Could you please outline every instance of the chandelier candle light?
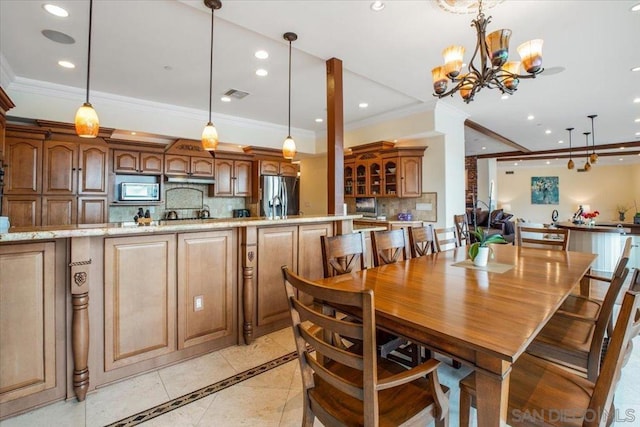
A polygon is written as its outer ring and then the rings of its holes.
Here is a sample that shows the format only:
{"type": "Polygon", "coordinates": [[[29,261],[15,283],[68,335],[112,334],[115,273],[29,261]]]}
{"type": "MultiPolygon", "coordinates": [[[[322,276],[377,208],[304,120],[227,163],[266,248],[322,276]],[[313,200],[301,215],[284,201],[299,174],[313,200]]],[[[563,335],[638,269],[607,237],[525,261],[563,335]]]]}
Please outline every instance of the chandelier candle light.
{"type": "Polygon", "coordinates": [[[542,50],[543,40],[539,39],[530,40],[520,45],[517,50],[521,57],[522,63],[515,61],[507,62],[509,55],[509,39],[511,35],[511,30],[503,29],[495,31],[486,36],[486,28],[492,17],[485,18],[482,9],[482,0],[480,0],[477,18],[470,24],[476,28],[477,36],[476,46],[467,71],[461,74],[462,63],[465,50],[463,46],[450,46],[443,51],[445,65],[432,69],[434,96],[440,98],[451,95],[458,91],[466,104],[473,100],[475,94],[485,87],[492,89],[497,88],[503,93],[512,94],[517,90],[519,79],[534,78],[543,71],[542,64],[542,50]],[[448,80],[457,84],[447,92],[448,80]],[[480,66],[475,66],[474,61],[479,54],[480,66]],[[519,74],[521,65],[528,74],[519,74]]]}
{"type": "Polygon", "coordinates": [[[211,9],[211,21],[210,44],[210,75],[209,84],[210,82],[209,91],[209,120],[204,129],[202,134],[201,141],[203,148],[208,151],[213,151],[217,148],[219,140],[217,130],[213,124],[211,119],[212,113],[212,80],[213,58],[213,44],[214,22],[214,11],[221,8],[221,0],[204,0],[204,5],[211,9]]]}
{"type": "Polygon", "coordinates": [[[89,20],[88,43],[87,66],[86,89],[86,99],[83,105],[77,110],[74,121],[77,135],[84,138],[93,138],[97,137],[99,130],[99,120],[96,112],[89,101],[90,73],[91,45],[92,21],[92,12],[93,0],[90,0],[89,5],[89,20]]]}
{"type": "Polygon", "coordinates": [[[295,142],[291,136],[291,62],[292,42],[297,40],[297,35],[292,32],[288,32],[283,35],[283,38],[289,42],[289,67],[288,90],[288,135],[283,143],[282,151],[284,159],[293,159],[296,153],[296,147],[295,142]]]}

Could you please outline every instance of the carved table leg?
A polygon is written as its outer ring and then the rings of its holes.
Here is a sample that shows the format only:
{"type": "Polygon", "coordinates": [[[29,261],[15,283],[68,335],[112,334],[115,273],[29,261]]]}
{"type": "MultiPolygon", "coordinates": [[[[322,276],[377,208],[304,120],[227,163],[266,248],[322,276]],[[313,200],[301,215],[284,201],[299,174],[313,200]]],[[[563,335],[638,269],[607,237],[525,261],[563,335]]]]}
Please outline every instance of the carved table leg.
{"type": "Polygon", "coordinates": [[[89,385],[88,357],[89,343],[89,324],[88,307],[89,297],[88,292],[81,294],[72,294],[72,301],[73,314],[72,321],[72,343],[74,364],[73,379],[73,385],[78,401],[84,401],[89,385]]]}

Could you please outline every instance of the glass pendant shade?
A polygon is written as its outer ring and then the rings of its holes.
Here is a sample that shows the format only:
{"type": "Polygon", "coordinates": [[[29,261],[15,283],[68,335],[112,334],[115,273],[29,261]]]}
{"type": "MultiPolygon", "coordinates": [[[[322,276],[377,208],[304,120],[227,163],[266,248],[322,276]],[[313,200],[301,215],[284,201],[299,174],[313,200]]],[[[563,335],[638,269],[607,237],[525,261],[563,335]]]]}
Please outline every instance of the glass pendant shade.
{"type": "Polygon", "coordinates": [[[77,110],[75,117],[75,126],[77,135],[84,138],[93,138],[97,137],[99,130],[99,121],[97,113],[90,103],[86,102],[77,110]]]}
{"type": "Polygon", "coordinates": [[[465,80],[461,87],[459,91],[461,96],[464,100],[467,100],[471,98],[474,85],[472,80],[470,79],[466,79],[468,80],[465,80]]]}
{"type": "Polygon", "coordinates": [[[520,55],[524,69],[529,73],[536,73],[541,69],[542,63],[542,53],[543,39],[534,39],[521,44],[517,50],[520,55]]]}
{"type": "Polygon", "coordinates": [[[488,48],[492,65],[495,67],[499,67],[506,63],[509,55],[508,51],[509,45],[509,39],[511,35],[511,30],[507,29],[501,29],[491,33],[486,37],[486,41],[488,48]]]}
{"type": "Polygon", "coordinates": [[[590,162],[593,164],[597,163],[598,159],[598,155],[596,153],[592,153],[589,157],[590,162]]]}
{"type": "Polygon", "coordinates": [[[292,159],[295,157],[296,151],[296,147],[295,142],[291,136],[287,136],[287,137],[283,143],[282,149],[283,157],[286,159],[292,159]]]}
{"type": "Polygon", "coordinates": [[[458,76],[462,67],[463,59],[465,48],[462,46],[457,46],[453,45],[448,47],[443,51],[443,55],[445,64],[444,67],[444,71],[447,76],[451,78],[458,76]]]}
{"type": "MultiPolygon", "coordinates": [[[[502,68],[507,72],[516,75],[519,73],[521,63],[518,61],[510,61],[506,62],[502,68]]],[[[504,85],[509,89],[514,91],[517,87],[519,82],[519,78],[507,75],[504,81],[504,85]]]]}
{"type": "Polygon", "coordinates": [[[447,88],[447,83],[448,81],[444,66],[440,66],[433,68],[432,72],[434,93],[441,94],[445,92],[447,88]]]}
{"type": "Polygon", "coordinates": [[[570,158],[567,164],[567,168],[570,170],[574,169],[575,165],[574,161],[571,159],[570,158]]]}
{"type": "Polygon", "coordinates": [[[585,163],[584,170],[586,171],[590,171],[591,167],[591,165],[588,160],[585,163]]]}
{"type": "Polygon", "coordinates": [[[214,126],[212,122],[208,122],[203,131],[201,141],[203,148],[208,151],[215,151],[217,148],[219,140],[217,130],[215,126],[214,126]]]}

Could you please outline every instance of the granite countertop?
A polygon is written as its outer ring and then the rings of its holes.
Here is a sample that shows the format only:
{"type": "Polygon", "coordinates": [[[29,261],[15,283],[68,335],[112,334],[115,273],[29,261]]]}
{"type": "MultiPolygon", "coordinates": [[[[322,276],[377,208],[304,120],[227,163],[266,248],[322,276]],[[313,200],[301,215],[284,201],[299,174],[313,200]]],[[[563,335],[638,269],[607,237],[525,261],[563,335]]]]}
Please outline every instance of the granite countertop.
{"type": "Polygon", "coordinates": [[[560,222],[555,225],[559,228],[565,228],[571,230],[590,232],[610,233],[621,234],[628,234],[632,232],[631,228],[634,224],[623,224],[611,222],[604,222],[596,223],[596,225],[576,224],[569,222],[560,222]]]}
{"type": "Polygon", "coordinates": [[[219,219],[193,220],[164,221],[166,220],[152,221],[150,225],[139,225],[134,222],[57,226],[25,227],[11,227],[8,233],[0,233],[0,242],[10,242],[78,237],[107,236],[116,236],[170,232],[184,232],[236,227],[248,227],[321,222],[360,219],[361,215],[351,215],[311,215],[291,216],[281,219],[270,219],[266,217],[227,218],[219,219]]]}

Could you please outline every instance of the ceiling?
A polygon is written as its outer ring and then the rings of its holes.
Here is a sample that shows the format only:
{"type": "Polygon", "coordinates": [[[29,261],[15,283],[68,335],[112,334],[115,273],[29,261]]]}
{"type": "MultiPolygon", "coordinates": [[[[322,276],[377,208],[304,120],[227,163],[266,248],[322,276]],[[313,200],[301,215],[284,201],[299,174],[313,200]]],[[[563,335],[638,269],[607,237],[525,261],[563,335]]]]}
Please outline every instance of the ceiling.
{"type": "MultiPolygon", "coordinates": [[[[640,141],[640,95],[640,71],[632,72],[631,68],[640,66],[640,12],[630,11],[640,0],[624,1],[505,0],[486,12],[493,17],[487,31],[511,28],[511,56],[517,57],[516,46],[532,38],[544,38],[543,65],[547,70],[535,79],[521,80],[517,93],[503,101],[498,90],[483,89],[468,106],[458,95],[438,101],[433,95],[430,69],[442,63],[441,51],[450,44],[465,45],[467,62],[475,45],[475,30],[469,24],[476,14],[455,14],[444,10],[436,1],[412,1],[386,0],[382,12],[371,11],[371,1],[263,1],[223,0],[222,8],[215,13],[213,112],[282,125],[287,125],[287,76],[288,44],[281,36],[291,30],[300,37],[293,44],[291,126],[320,133],[326,129],[325,61],[335,56],[344,62],[344,115],[346,127],[386,113],[432,107],[441,101],[469,114],[469,119],[530,151],[549,150],[568,147],[566,127],[574,127],[573,146],[586,144],[582,132],[592,130],[587,114],[595,114],[595,144],[599,145],[640,141]],[[250,93],[246,98],[225,103],[219,99],[230,88],[250,93]],[[253,53],[261,48],[269,52],[269,59],[258,60],[253,53]],[[268,77],[256,77],[255,69],[266,68],[268,77]],[[369,103],[367,108],[358,108],[361,102],[369,103]]],[[[95,0],[93,12],[91,90],[185,107],[208,110],[210,11],[200,0],[95,0]]],[[[85,88],[88,15],[89,1],[55,0],[49,1],[70,11],[67,18],[54,17],[43,10],[44,0],[1,0],[0,5],[0,56],[3,69],[10,70],[10,81],[1,83],[10,92],[12,82],[29,79],[78,88],[85,88]],[[43,29],[58,30],[76,39],[74,44],[55,43],[41,35],[43,29]],[[73,61],[78,67],[70,70],[56,65],[59,59],[73,61]]],[[[469,128],[466,135],[466,155],[514,151],[513,147],[469,128]]],[[[117,128],[117,122],[104,125],[117,128]]]]}

